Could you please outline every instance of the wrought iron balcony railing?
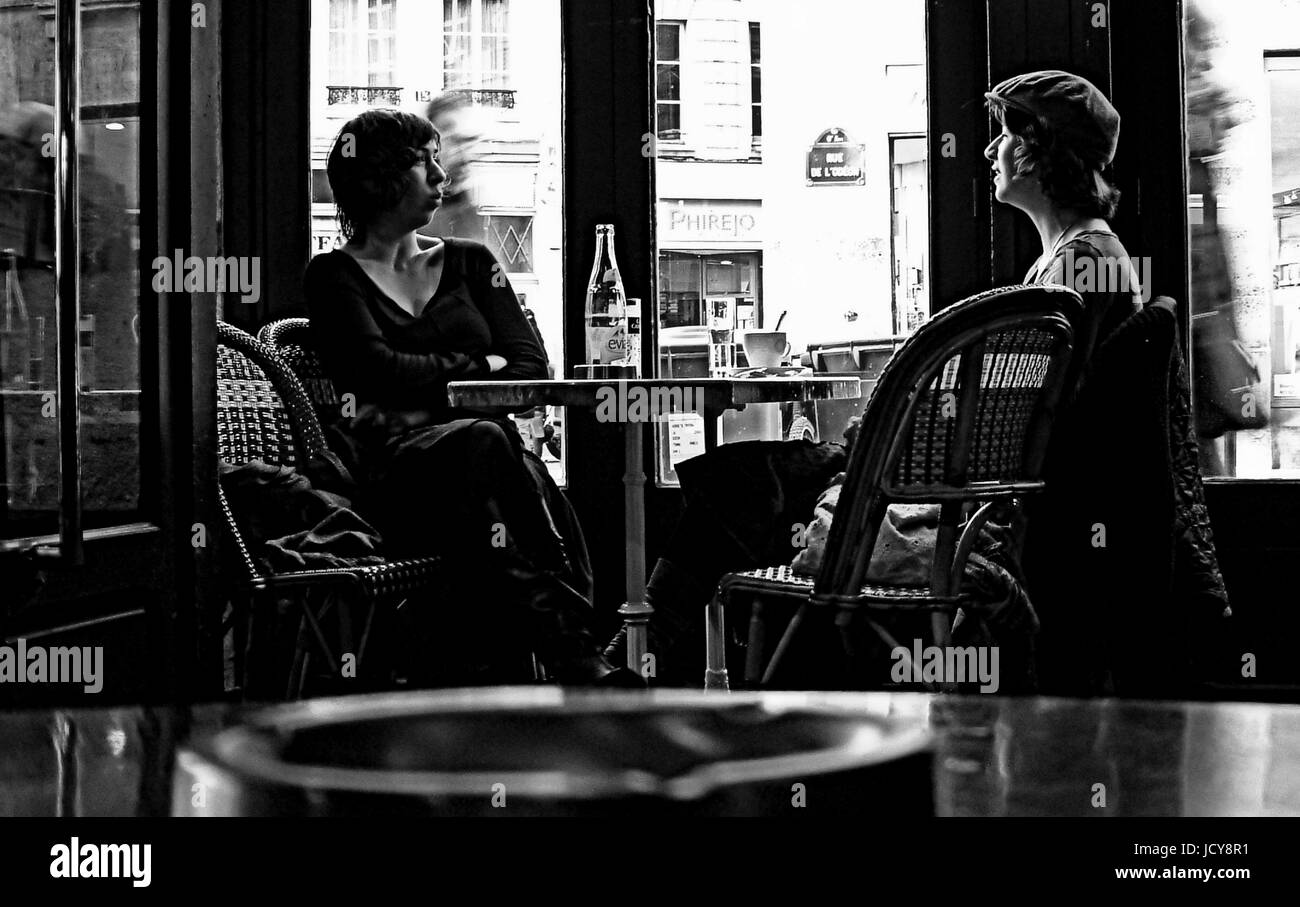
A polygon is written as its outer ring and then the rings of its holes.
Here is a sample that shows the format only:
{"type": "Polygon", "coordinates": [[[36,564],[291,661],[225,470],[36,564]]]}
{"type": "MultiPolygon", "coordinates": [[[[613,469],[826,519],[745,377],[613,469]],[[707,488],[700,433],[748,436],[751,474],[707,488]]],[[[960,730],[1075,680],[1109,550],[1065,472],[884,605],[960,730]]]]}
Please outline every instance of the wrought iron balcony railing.
{"type": "Polygon", "coordinates": [[[379,103],[395,106],[400,106],[402,88],[393,86],[341,86],[331,85],[327,87],[329,105],[371,105],[379,103]]]}
{"type": "Polygon", "coordinates": [[[459,95],[475,106],[513,109],[515,105],[515,91],[510,89],[490,88],[458,88],[447,90],[447,94],[459,95]]]}
{"type": "MultiPolygon", "coordinates": [[[[349,86],[331,85],[327,87],[329,105],[369,105],[381,104],[400,107],[403,88],[399,86],[349,86]]],[[[515,91],[510,89],[492,88],[455,88],[446,90],[445,94],[461,96],[466,102],[475,106],[505,109],[513,109],[515,105],[515,91]]],[[[413,97],[417,103],[432,101],[437,92],[425,90],[416,90],[413,97]]]]}

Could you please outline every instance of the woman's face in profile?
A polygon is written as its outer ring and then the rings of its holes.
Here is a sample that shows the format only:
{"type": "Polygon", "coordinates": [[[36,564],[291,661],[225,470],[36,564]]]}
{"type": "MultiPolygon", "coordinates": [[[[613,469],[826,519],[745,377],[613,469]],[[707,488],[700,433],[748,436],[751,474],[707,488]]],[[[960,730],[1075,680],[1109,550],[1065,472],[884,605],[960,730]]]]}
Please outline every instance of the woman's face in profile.
{"type": "Polygon", "coordinates": [[[1014,205],[1018,199],[1022,198],[1029,187],[1028,177],[1017,175],[1013,153],[1020,140],[1003,125],[1001,131],[985,149],[984,156],[991,162],[995,194],[995,198],[1000,202],[1014,205]]]}
{"type": "Polygon", "coordinates": [[[440,143],[435,137],[421,149],[422,158],[407,171],[406,178],[407,184],[405,193],[396,207],[404,220],[412,224],[412,230],[427,225],[443,199],[443,186],[448,176],[439,162],[440,143]]]}

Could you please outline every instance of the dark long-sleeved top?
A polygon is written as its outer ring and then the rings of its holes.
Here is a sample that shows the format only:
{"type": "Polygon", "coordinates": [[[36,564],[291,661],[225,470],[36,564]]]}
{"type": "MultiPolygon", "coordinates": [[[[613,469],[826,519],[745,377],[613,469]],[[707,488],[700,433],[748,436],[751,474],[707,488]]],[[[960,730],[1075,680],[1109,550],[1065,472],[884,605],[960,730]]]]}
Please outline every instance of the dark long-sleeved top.
{"type": "Polygon", "coordinates": [[[315,257],[306,269],[305,288],[312,330],[324,364],[340,395],[354,393],[359,404],[372,404],[384,410],[428,413],[435,421],[452,414],[445,395],[448,381],[547,378],[546,358],[503,270],[487,247],[474,241],[446,238],[444,270],[434,295],[417,318],[387,296],[348,253],[338,250],[315,257]],[[508,365],[492,374],[485,359],[490,353],[503,357],[508,365]]]}

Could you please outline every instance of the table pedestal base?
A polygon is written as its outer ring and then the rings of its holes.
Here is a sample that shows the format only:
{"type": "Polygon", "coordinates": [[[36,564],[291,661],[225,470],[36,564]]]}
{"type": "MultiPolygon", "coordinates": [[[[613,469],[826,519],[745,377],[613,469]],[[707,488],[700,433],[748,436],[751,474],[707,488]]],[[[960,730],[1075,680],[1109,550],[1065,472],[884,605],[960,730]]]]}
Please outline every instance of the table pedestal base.
{"type": "Polygon", "coordinates": [[[654,611],[653,607],[643,602],[626,602],[617,612],[623,617],[626,632],[627,668],[648,680],[654,678],[656,667],[653,661],[646,658],[648,651],[648,626],[649,620],[654,611]]]}

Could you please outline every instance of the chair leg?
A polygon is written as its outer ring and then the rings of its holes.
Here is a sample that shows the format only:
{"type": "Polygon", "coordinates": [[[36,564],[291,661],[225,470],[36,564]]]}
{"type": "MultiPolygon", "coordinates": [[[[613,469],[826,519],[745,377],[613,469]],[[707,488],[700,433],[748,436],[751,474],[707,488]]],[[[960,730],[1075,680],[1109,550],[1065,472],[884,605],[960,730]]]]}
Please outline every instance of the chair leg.
{"type": "Polygon", "coordinates": [[[230,598],[231,616],[231,648],[233,683],[238,686],[242,696],[246,693],[247,675],[247,649],[252,608],[251,593],[247,596],[235,591],[230,598]]]}
{"type": "Polygon", "coordinates": [[[300,599],[302,613],[312,632],[329,669],[336,677],[340,676],[340,667],[337,660],[334,656],[322,630],[319,621],[326,616],[332,605],[337,604],[341,609],[347,606],[342,602],[335,602],[332,593],[322,605],[319,613],[313,612],[310,602],[306,596],[300,599]]]}
{"type": "MultiPolygon", "coordinates": [[[[934,611],[931,616],[931,620],[935,643],[942,651],[946,651],[952,642],[952,627],[954,616],[941,611],[934,611]]],[[[958,685],[952,678],[946,677],[938,685],[939,691],[946,693],[957,693],[958,685]]]]}
{"type": "Polygon", "coordinates": [[[274,662],[276,635],[276,614],[278,602],[274,591],[249,590],[243,646],[242,698],[256,700],[279,696],[274,675],[267,664],[274,662]]]}
{"type": "Polygon", "coordinates": [[[748,637],[746,662],[744,678],[747,685],[756,686],[762,678],[762,658],[765,649],[766,633],[764,606],[762,600],[757,598],[752,602],[748,637]]]}
{"type": "Polygon", "coordinates": [[[842,678],[842,685],[847,689],[857,689],[856,683],[859,677],[859,661],[857,648],[853,639],[853,626],[855,614],[851,609],[839,608],[836,615],[835,622],[840,638],[844,656],[843,663],[844,672],[842,678]]]}
{"type": "Polygon", "coordinates": [[[349,654],[353,656],[353,667],[355,675],[351,680],[356,681],[361,674],[362,666],[362,653],[354,647],[352,624],[351,601],[346,597],[341,596],[337,603],[337,616],[339,632],[339,649],[340,671],[338,679],[343,679],[343,661],[349,654]]]}
{"type": "Polygon", "coordinates": [[[766,686],[771,682],[776,669],[783,658],[793,639],[795,634],[802,623],[809,607],[809,602],[805,601],[800,606],[787,626],[761,679],[761,685],[766,686]]]}
{"type": "Polygon", "coordinates": [[[309,659],[308,622],[305,615],[300,618],[295,643],[293,657],[286,684],[286,698],[290,700],[301,699],[305,690],[309,659]]]}
{"type": "Polygon", "coordinates": [[[729,685],[726,666],[726,646],[724,604],[721,594],[717,592],[707,607],[706,616],[706,669],[704,683],[704,690],[729,691],[729,685]]]}
{"type": "Polygon", "coordinates": [[[371,635],[378,612],[381,604],[378,600],[368,599],[368,609],[366,613],[366,617],[358,647],[359,656],[367,652],[371,635]]]}

